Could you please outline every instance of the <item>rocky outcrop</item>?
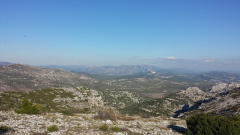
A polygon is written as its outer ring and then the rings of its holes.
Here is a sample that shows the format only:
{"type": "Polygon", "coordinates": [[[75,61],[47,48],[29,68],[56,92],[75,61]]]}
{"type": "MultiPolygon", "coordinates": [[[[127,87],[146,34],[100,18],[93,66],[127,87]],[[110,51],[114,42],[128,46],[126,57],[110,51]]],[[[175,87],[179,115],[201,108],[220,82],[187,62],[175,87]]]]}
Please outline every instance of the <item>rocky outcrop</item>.
{"type": "Polygon", "coordinates": [[[231,82],[233,83],[218,83],[211,88],[210,91],[205,92],[196,87],[191,87],[186,90],[181,92],[180,95],[187,97],[196,103],[193,104],[191,101],[189,103],[184,105],[181,109],[175,112],[177,114],[174,116],[182,116],[181,113],[183,113],[198,109],[200,109],[203,113],[203,111],[208,112],[213,112],[221,114],[220,112],[223,110],[229,110],[227,111],[230,115],[234,113],[234,111],[231,112],[231,107],[235,106],[239,106],[240,96],[236,96],[240,94],[240,90],[239,92],[240,84],[240,83],[236,82],[231,82]]]}
{"type": "Polygon", "coordinates": [[[234,82],[230,83],[218,83],[214,86],[212,88],[210,91],[210,92],[215,93],[219,93],[228,91],[233,89],[236,88],[240,87],[240,83],[238,82],[234,82]]]}

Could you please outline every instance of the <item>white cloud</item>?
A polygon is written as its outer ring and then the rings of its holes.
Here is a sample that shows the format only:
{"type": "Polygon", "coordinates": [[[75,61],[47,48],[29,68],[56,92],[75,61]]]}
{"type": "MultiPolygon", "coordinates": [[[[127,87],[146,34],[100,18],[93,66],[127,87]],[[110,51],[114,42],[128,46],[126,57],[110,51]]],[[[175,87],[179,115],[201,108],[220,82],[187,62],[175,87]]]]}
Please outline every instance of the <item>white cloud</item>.
{"type": "Polygon", "coordinates": [[[202,62],[214,62],[214,60],[205,60],[202,62]]]}
{"type": "Polygon", "coordinates": [[[174,57],[167,57],[167,59],[177,59],[174,57]]]}

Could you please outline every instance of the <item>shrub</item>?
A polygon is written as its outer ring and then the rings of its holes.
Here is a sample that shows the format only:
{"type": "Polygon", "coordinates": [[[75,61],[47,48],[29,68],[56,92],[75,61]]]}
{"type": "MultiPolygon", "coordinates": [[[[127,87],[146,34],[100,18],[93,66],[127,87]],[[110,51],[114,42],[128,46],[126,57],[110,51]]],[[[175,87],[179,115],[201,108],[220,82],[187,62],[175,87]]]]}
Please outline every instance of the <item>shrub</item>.
{"type": "Polygon", "coordinates": [[[2,132],[6,132],[11,128],[7,126],[2,126],[4,125],[0,126],[0,135],[1,133],[2,132]]]}
{"type": "Polygon", "coordinates": [[[238,111],[239,108],[240,107],[236,105],[232,107],[231,110],[235,112],[238,111]]]}
{"type": "Polygon", "coordinates": [[[46,129],[50,132],[58,131],[59,130],[57,126],[58,125],[52,125],[50,126],[46,129]]]}
{"type": "Polygon", "coordinates": [[[101,126],[100,129],[100,130],[104,131],[108,131],[109,128],[107,124],[105,124],[101,126]]]}
{"type": "Polygon", "coordinates": [[[144,118],[150,118],[152,116],[149,114],[141,114],[141,117],[144,118]]]}
{"type": "Polygon", "coordinates": [[[107,120],[108,119],[112,121],[116,121],[116,115],[115,117],[114,113],[100,111],[99,110],[98,114],[93,117],[95,119],[107,120]]]}
{"type": "Polygon", "coordinates": [[[39,113],[41,106],[39,105],[33,105],[32,101],[31,103],[26,97],[22,100],[22,104],[19,105],[18,109],[15,109],[15,112],[21,114],[39,114],[39,113]]]}
{"type": "Polygon", "coordinates": [[[59,111],[64,115],[73,116],[74,115],[72,111],[70,110],[62,110],[64,111],[59,111]]]}
{"type": "Polygon", "coordinates": [[[224,118],[224,117],[220,115],[216,116],[211,116],[208,114],[196,114],[186,120],[188,129],[185,134],[186,135],[195,135],[195,134],[199,135],[203,134],[208,135],[238,135],[240,132],[239,125],[240,127],[240,117],[236,115],[232,116],[227,117],[229,118],[224,118]]]}
{"type": "Polygon", "coordinates": [[[89,111],[89,108],[84,108],[85,113],[86,112],[89,111]]]}
{"type": "Polygon", "coordinates": [[[120,131],[120,128],[115,126],[115,127],[112,128],[113,131],[118,132],[120,131]]]}

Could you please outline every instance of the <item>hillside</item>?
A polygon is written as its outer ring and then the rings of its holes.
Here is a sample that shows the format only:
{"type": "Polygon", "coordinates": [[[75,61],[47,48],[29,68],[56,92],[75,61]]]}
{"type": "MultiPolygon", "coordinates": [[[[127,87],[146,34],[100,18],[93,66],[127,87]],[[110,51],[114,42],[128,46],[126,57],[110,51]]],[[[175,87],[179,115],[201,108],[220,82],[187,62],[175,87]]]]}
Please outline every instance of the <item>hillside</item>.
{"type": "Polygon", "coordinates": [[[232,80],[237,81],[240,75],[222,72],[207,72],[199,74],[186,74],[162,75],[159,71],[135,73],[131,75],[116,76],[110,75],[93,74],[78,72],[70,72],[60,69],[50,69],[18,64],[11,64],[13,65],[0,66],[0,99],[0,125],[6,125],[12,129],[10,134],[14,133],[27,134],[25,133],[40,134],[52,134],[56,133],[61,134],[80,134],[84,133],[101,134],[149,134],[178,134],[183,133],[186,129],[186,121],[174,118],[187,117],[197,113],[209,113],[213,115],[219,114],[224,116],[228,116],[234,114],[240,114],[239,110],[240,106],[240,83],[236,82],[224,83],[232,80]],[[16,114],[13,110],[19,107],[19,105],[26,96],[34,105],[40,105],[41,114],[29,116],[21,114],[16,114]],[[59,131],[51,133],[46,128],[54,124],[59,127],[59,131]],[[105,124],[110,128],[106,133],[99,128],[105,124]],[[120,133],[115,131],[114,127],[119,129],[120,133]],[[31,117],[33,120],[26,120],[31,117]],[[175,117],[170,119],[166,117],[175,117]]]}
{"type": "MultiPolygon", "coordinates": [[[[0,112],[1,124],[9,126],[13,129],[12,133],[17,132],[24,134],[31,132],[31,133],[52,134],[58,132],[47,132],[47,127],[53,125],[53,124],[58,125],[59,129],[58,133],[63,134],[69,134],[74,133],[79,134],[89,132],[96,134],[107,134],[99,129],[102,125],[107,124],[110,128],[116,126],[122,129],[120,133],[125,134],[141,133],[162,134],[178,134],[184,132],[186,129],[186,124],[184,120],[174,119],[175,118],[166,119],[166,116],[171,117],[183,117],[190,116],[193,114],[203,112],[208,113],[208,112],[214,115],[219,114],[226,116],[234,114],[239,114],[240,87],[240,83],[218,83],[210,88],[206,91],[203,91],[196,87],[191,87],[178,93],[172,94],[160,99],[145,100],[137,95],[127,92],[105,91],[98,91],[82,87],[69,88],[63,87],[61,89],[51,88],[47,88],[26,92],[4,92],[0,93],[0,112]],[[32,103],[41,105],[42,114],[35,116],[34,115],[30,116],[18,114],[12,111],[14,108],[18,107],[18,105],[24,97],[28,97],[32,103]],[[96,119],[95,117],[100,112],[98,111],[111,112],[116,115],[103,119],[96,119]],[[42,124],[34,125],[37,121],[42,124]],[[134,116],[125,116],[125,114],[129,114],[134,116]],[[79,120],[79,124],[75,122],[79,120]],[[31,117],[30,121],[27,119],[31,117]]],[[[111,128],[108,132],[109,133],[115,133],[111,128]]]]}
{"type": "Polygon", "coordinates": [[[96,81],[96,80],[84,75],[71,73],[61,69],[49,69],[19,64],[11,64],[13,65],[1,66],[0,67],[0,91],[25,91],[42,88],[52,87],[73,86],[86,85],[96,81]]]}
{"type": "Polygon", "coordinates": [[[125,92],[101,92],[83,87],[77,87],[73,88],[65,88],[59,89],[47,88],[31,91],[25,93],[21,92],[4,92],[0,93],[0,125],[4,125],[10,128],[8,132],[10,134],[39,134],[43,135],[50,134],[99,134],[101,135],[106,134],[119,134],[123,135],[128,134],[149,134],[176,135],[181,133],[171,131],[173,130],[167,127],[173,123],[180,128],[181,132],[186,131],[186,123],[184,120],[174,119],[169,119],[158,117],[150,117],[146,118],[138,116],[128,116],[118,113],[117,109],[122,108],[130,104],[142,102],[142,98],[131,93],[125,92]],[[13,110],[18,107],[18,105],[24,97],[26,97],[35,104],[41,105],[41,113],[37,115],[32,115],[16,114],[13,110]],[[52,132],[47,131],[47,127],[52,125],[57,125],[60,131],[52,132]],[[104,132],[99,128],[105,124],[108,126],[109,130],[104,132]],[[102,113],[106,115],[103,117],[96,117],[102,113]],[[113,129],[114,127],[119,130],[113,129]]]}
{"type": "Polygon", "coordinates": [[[229,115],[236,113],[238,114],[239,102],[240,98],[239,93],[240,87],[240,83],[220,83],[213,86],[206,91],[202,90],[197,87],[191,87],[178,93],[171,94],[164,97],[164,98],[145,101],[139,104],[134,104],[121,109],[121,113],[136,114],[140,114],[144,113],[154,115],[154,116],[165,115],[176,117],[186,116],[195,113],[202,112],[218,114],[224,114],[224,112],[229,115]]]}
{"type": "MultiPolygon", "coordinates": [[[[166,76],[154,75],[157,73],[136,73],[132,75],[127,75],[116,77],[115,79],[105,80],[106,79],[99,80],[91,78],[92,74],[75,72],[70,72],[60,69],[50,69],[18,64],[13,64],[6,66],[0,66],[0,91],[29,91],[44,88],[61,88],[82,87],[84,86],[98,91],[105,105],[116,108],[122,112],[132,114],[149,113],[156,116],[161,115],[173,115],[173,112],[178,111],[182,113],[181,109],[184,105],[185,110],[189,105],[189,108],[196,103],[197,104],[203,103],[202,101],[213,99],[217,97],[216,92],[214,92],[224,88],[218,88],[218,86],[224,85],[229,83],[220,83],[215,86],[211,81],[213,78],[219,82],[225,81],[238,80],[240,75],[231,73],[219,72],[208,72],[195,75],[180,75],[166,76]],[[157,98],[150,100],[142,95],[157,98]],[[205,78],[211,78],[208,80],[205,78]]],[[[104,75],[102,77],[110,77],[104,75]]],[[[99,74],[97,77],[101,78],[99,74]]],[[[179,116],[179,113],[175,114],[179,116]]]]}
{"type": "Polygon", "coordinates": [[[93,89],[102,91],[105,90],[123,91],[139,93],[139,94],[152,93],[167,94],[180,91],[189,87],[206,87],[212,85],[212,83],[200,81],[196,81],[190,78],[192,76],[173,75],[175,76],[162,76],[153,74],[152,72],[148,73],[136,73],[132,75],[117,76],[98,74],[92,74],[80,72],[70,72],[60,69],[53,69],[37,67],[27,65],[17,64],[11,64],[13,65],[0,66],[0,91],[27,91],[42,88],[47,88],[52,87],[56,88],[61,87],[67,87],[84,86],[93,89]]]}

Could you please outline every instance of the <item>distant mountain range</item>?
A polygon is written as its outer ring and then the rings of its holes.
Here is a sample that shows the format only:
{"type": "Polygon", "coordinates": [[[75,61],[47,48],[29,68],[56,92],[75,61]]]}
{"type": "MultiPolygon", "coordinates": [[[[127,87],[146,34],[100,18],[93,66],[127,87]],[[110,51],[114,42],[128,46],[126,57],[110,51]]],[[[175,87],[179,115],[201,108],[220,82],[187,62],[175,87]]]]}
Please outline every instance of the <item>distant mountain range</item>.
{"type": "MultiPolygon", "coordinates": [[[[131,65],[111,66],[93,66],[75,65],[64,66],[54,65],[49,65],[47,66],[39,66],[37,67],[56,69],[62,69],[68,71],[80,72],[84,72],[92,74],[97,74],[112,75],[117,76],[128,75],[132,75],[138,73],[152,73],[155,75],[162,75],[164,76],[182,74],[197,74],[202,73],[205,71],[189,69],[179,68],[166,69],[153,66],[145,65],[131,65]]],[[[0,65],[8,65],[15,64],[15,63],[0,61],[0,65]]],[[[240,74],[240,71],[227,71],[227,70],[223,72],[225,72],[229,73],[240,74]]],[[[215,72],[213,71],[208,71],[211,72],[215,72]]],[[[223,71],[218,71],[221,72],[223,71]]]]}
{"type": "Polygon", "coordinates": [[[46,68],[59,69],[63,69],[67,71],[80,71],[88,66],[76,65],[63,66],[55,65],[50,65],[48,66],[38,66],[41,67],[46,68]]]}
{"type": "Polygon", "coordinates": [[[0,65],[4,65],[2,66],[8,65],[15,64],[13,63],[0,61],[0,65]]]}

